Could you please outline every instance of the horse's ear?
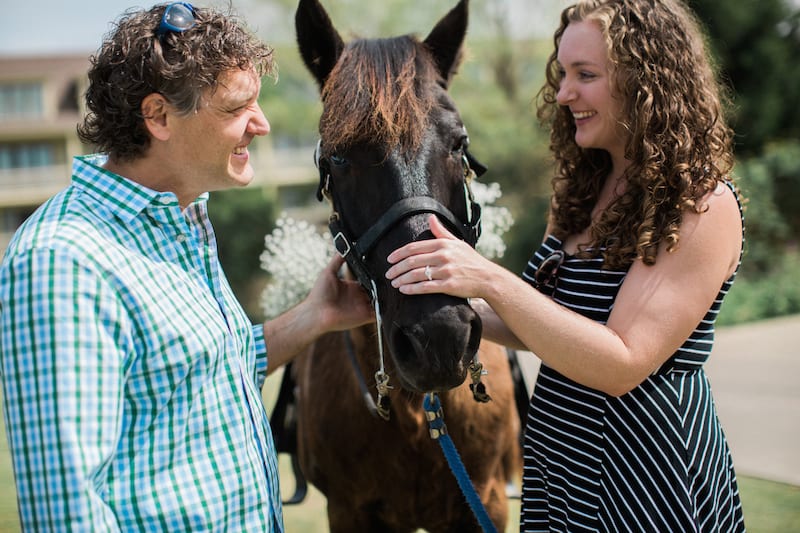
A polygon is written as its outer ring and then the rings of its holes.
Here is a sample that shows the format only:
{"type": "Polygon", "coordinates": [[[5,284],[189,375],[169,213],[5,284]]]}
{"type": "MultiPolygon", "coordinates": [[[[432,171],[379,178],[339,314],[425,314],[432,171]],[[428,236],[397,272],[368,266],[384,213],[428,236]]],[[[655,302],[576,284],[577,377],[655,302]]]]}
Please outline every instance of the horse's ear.
{"type": "Polygon", "coordinates": [[[467,30],[468,16],[468,0],[460,0],[456,6],[439,21],[424,41],[433,54],[439,71],[446,83],[450,82],[461,60],[463,41],[467,30]]]}
{"type": "Polygon", "coordinates": [[[295,17],[296,34],[301,55],[307,67],[315,78],[321,89],[327,78],[337,61],[344,48],[344,43],[331,21],[327,13],[318,0],[300,0],[295,17]]]}

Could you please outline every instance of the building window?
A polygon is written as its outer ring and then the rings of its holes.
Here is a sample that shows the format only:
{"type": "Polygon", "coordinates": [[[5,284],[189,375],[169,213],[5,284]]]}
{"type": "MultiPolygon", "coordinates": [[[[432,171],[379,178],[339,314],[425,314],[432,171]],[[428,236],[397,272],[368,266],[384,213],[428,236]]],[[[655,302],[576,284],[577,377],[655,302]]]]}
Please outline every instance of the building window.
{"type": "Polygon", "coordinates": [[[0,85],[0,120],[5,119],[12,119],[39,116],[43,115],[43,105],[42,84],[31,82],[29,83],[20,83],[4,84],[0,85]]]}
{"type": "Polygon", "coordinates": [[[55,148],[52,143],[44,142],[29,142],[27,143],[0,143],[0,169],[34,168],[39,167],[48,166],[56,164],[55,155],[55,148]]]}

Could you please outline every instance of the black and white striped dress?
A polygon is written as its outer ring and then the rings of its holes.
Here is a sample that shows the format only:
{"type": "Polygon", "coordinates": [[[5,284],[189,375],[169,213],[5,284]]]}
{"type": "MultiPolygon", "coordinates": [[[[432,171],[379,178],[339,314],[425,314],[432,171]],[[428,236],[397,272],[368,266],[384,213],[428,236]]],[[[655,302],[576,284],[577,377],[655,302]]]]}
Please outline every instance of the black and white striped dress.
{"type": "MultiPolygon", "coordinates": [[[[724,297],[733,282],[733,276],[724,283],[713,305],[687,341],[663,366],[629,394],[616,398],[578,384],[542,364],[529,407],[525,435],[521,531],[731,532],[745,530],[736,478],[730,453],[715,410],[710,386],[703,368],[713,345],[714,323],[724,297]]],[[[554,299],[561,304],[596,321],[606,323],[627,271],[601,270],[601,259],[583,260],[567,255],[559,270],[554,299]]],[[[530,282],[540,262],[563,243],[549,235],[526,267],[523,277],[530,282]]]]}

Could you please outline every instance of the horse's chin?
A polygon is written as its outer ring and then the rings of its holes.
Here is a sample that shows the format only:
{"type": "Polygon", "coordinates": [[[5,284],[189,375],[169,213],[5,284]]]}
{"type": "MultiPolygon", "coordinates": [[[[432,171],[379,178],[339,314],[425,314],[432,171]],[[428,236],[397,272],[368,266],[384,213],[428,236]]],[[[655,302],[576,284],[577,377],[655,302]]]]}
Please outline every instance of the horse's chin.
{"type": "Polygon", "coordinates": [[[431,379],[430,376],[422,376],[417,373],[411,377],[400,368],[396,368],[399,385],[405,390],[422,394],[434,392],[439,393],[445,392],[461,385],[465,380],[467,376],[467,367],[463,365],[462,370],[444,377],[440,376],[431,379]]]}

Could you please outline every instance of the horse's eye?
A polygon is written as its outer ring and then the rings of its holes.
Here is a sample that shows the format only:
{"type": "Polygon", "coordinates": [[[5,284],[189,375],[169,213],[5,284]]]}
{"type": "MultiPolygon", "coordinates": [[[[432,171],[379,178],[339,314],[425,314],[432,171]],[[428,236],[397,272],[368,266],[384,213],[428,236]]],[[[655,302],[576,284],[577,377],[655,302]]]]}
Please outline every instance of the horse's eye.
{"type": "Polygon", "coordinates": [[[466,136],[461,136],[454,145],[452,151],[455,153],[459,153],[464,151],[469,145],[469,138],[466,136]]]}
{"type": "Polygon", "coordinates": [[[336,166],[342,166],[347,164],[347,162],[348,162],[346,158],[334,153],[335,154],[331,154],[329,158],[332,164],[336,166]]]}

